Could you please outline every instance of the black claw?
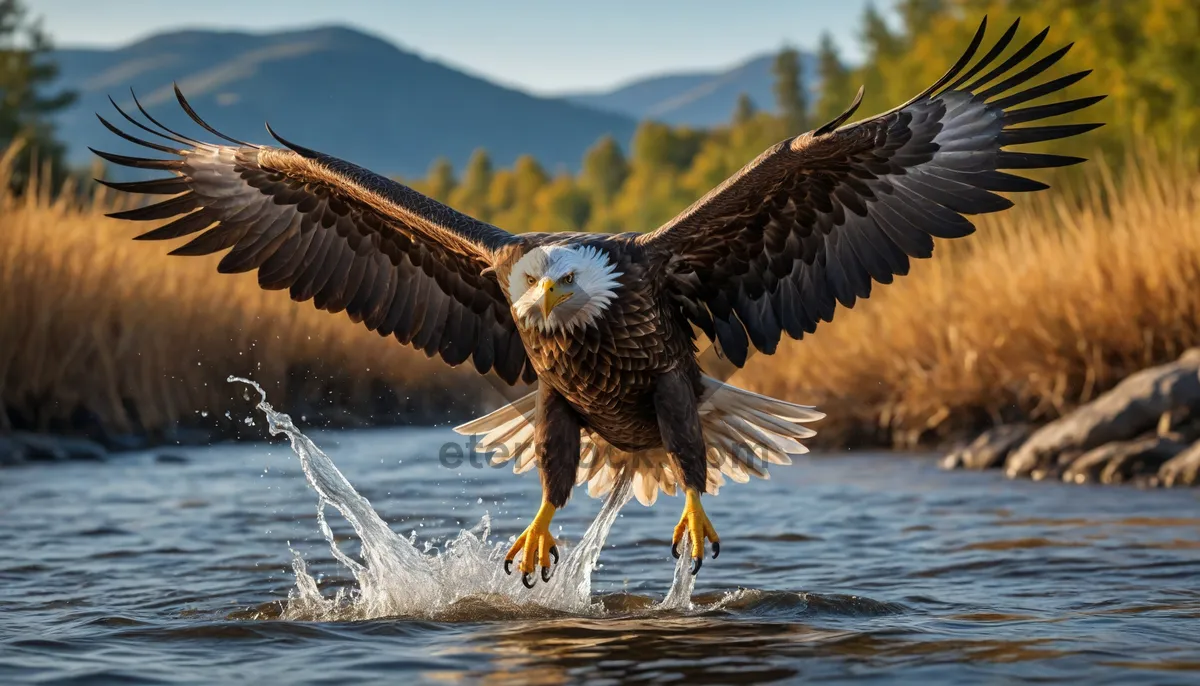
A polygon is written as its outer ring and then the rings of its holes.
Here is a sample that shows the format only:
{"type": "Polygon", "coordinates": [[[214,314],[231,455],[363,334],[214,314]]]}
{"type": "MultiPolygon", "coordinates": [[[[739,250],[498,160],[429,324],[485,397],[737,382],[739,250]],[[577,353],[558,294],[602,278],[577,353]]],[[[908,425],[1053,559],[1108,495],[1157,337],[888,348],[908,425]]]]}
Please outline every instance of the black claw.
{"type": "Polygon", "coordinates": [[[551,574],[551,567],[541,567],[541,577],[544,582],[549,582],[551,574]]]}
{"type": "Polygon", "coordinates": [[[506,559],[504,562],[504,570],[506,574],[511,575],[513,570],[511,568],[514,560],[510,559],[506,559]]]}
{"type": "Polygon", "coordinates": [[[712,558],[715,559],[719,556],[720,550],[720,545],[719,541],[713,541],[712,546],[713,553],[712,554],[712,558]]]}
{"type": "Polygon", "coordinates": [[[549,552],[553,558],[553,562],[556,566],[559,561],[559,553],[556,545],[550,546],[549,552]]]}
{"type": "Polygon", "coordinates": [[[703,563],[703,558],[699,557],[694,558],[693,565],[691,571],[691,575],[695,576],[700,569],[703,563]]]}
{"type": "Polygon", "coordinates": [[[672,556],[676,559],[680,558],[680,554],[678,550],[678,543],[672,543],[671,550],[672,556]]]}
{"type": "Polygon", "coordinates": [[[527,572],[522,574],[522,582],[524,586],[528,589],[533,589],[536,583],[536,577],[530,578],[530,573],[527,572]]]}

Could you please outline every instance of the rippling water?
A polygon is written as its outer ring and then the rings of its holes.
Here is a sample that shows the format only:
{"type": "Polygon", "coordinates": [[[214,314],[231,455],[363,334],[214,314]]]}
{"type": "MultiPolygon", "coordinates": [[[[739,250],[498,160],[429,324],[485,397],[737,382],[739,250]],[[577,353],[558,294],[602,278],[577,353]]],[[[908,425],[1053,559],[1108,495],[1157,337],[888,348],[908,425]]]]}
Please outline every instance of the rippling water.
{"type": "MultiPolygon", "coordinates": [[[[0,470],[0,683],[339,683],[368,680],[433,682],[455,679],[544,683],[657,679],[695,683],[783,681],[990,682],[1022,679],[1076,683],[1196,683],[1200,676],[1200,500],[1194,492],[1096,488],[1007,481],[995,474],[942,473],[930,458],[848,454],[812,457],[775,470],[771,481],[729,486],[706,507],[722,537],[722,556],[706,562],[688,603],[668,547],[682,499],[662,498],[653,509],[630,503],[617,516],[585,595],[573,596],[568,564],[533,595],[498,570],[499,550],[528,523],[538,503],[537,477],[491,468],[447,468],[438,462],[443,444],[463,440],[444,429],[311,433],[313,439],[396,535],[367,530],[393,546],[414,545],[422,572],[380,576],[376,590],[362,589],[323,536],[315,494],[287,443],[223,446],[127,456],[106,464],[73,464],[0,470]],[[387,596],[401,605],[365,603],[387,596]]],[[[554,522],[566,544],[578,542],[602,507],[581,490],[554,522]]],[[[356,532],[329,507],[324,512],[339,551],[361,564],[356,532]]]]}

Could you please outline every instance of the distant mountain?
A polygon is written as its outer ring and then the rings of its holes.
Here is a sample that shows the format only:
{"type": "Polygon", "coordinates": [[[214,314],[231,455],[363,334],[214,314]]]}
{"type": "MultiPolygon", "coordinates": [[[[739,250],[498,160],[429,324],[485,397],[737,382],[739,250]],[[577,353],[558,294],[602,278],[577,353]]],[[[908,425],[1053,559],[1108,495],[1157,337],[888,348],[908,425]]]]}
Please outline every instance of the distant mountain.
{"type": "Polygon", "coordinates": [[[348,28],[328,27],[310,30],[262,34],[195,30],[160,34],[118,49],[63,49],[56,52],[63,86],[79,91],[80,100],[57,120],[72,163],[87,164],[93,159],[86,146],[121,152],[132,148],[102,128],[93,113],[118,116],[107,101],[108,94],[125,107],[131,85],[149,111],[169,126],[198,131],[175,104],[170,84],[177,81],[191,103],[211,125],[233,137],[254,142],[270,140],[263,128],[264,120],[289,140],[344,158],[384,174],[423,175],[435,157],[446,156],[461,170],[475,147],[485,147],[498,165],[508,165],[520,154],[531,153],[548,168],[577,168],[585,149],[606,133],[625,143],[631,138],[637,122],[629,116],[600,111],[560,99],[537,97],[497,85],[407,52],[382,39],[348,28]]]}
{"type": "MultiPolygon", "coordinates": [[[[775,107],[773,91],[774,78],[771,72],[774,53],[756,57],[726,70],[666,74],[637,80],[609,91],[567,94],[562,96],[574,103],[639,119],[651,119],[671,124],[707,128],[727,123],[731,117],[739,94],[745,92],[760,110],[772,111],[775,107]]],[[[801,52],[801,61],[806,83],[815,96],[816,77],[815,56],[801,52]]]]}

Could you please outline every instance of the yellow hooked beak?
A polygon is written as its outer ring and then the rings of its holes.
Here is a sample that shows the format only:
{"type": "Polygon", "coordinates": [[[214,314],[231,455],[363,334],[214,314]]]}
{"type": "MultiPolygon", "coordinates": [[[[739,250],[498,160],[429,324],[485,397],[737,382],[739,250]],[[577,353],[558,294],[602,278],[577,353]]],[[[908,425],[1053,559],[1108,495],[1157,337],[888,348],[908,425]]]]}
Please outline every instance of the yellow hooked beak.
{"type": "Polygon", "coordinates": [[[541,278],[536,286],[540,292],[540,308],[542,313],[543,319],[546,319],[554,308],[563,301],[570,297],[569,289],[561,289],[548,277],[541,278]]]}

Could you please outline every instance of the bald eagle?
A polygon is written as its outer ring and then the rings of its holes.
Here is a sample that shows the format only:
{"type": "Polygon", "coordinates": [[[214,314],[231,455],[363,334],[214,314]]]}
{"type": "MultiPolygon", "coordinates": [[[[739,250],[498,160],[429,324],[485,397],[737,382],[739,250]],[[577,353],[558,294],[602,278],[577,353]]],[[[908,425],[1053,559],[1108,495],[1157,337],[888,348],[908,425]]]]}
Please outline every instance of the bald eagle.
{"type": "Polygon", "coordinates": [[[225,136],[201,120],[176,87],[179,104],[198,125],[228,144],[203,143],[159,124],[134,98],[145,123],[114,106],[129,123],[168,144],[137,138],[100,119],[114,134],[170,156],[159,160],[92,151],[117,165],[172,173],[161,180],[104,183],[122,192],[174,196],[164,201],[111,215],[127,220],[172,220],[137,238],[158,241],[199,234],[170,254],[203,255],[226,251],[217,267],[222,274],[257,270],[261,288],[288,289],[295,302],[307,301],[456,366],[470,359],[479,374],[493,373],[505,382],[536,384],[536,391],[458,430],[483,436],[481,448],[522,471],[538,466],[544,498],[535,518],[504,557],[508,573],[517,557],[525,586],[547,579],[559,555],[548,525],[579,483],[594,497],[609,491],[621,470],[631,470],[634,493],[647,506],[662,492],[685,492],[685,509],[671,540],[673,554],[687,535],[694,574],[704,560],[706,540],[717,558],[720,541],[701,504],[701,494],[715,494],[726,478],[741,482],[806,450],[800,441],[815,433],[804,425],[823,416],[812,408],[750,393],[704,375],[697,360],[698,342],[705,336],[731,364],[741,367],[753,350],[772,355],[784,334],[797,340],[871,292],[873,282],[888,283],[909,271],[910,258],[930,258],[936,238],[959,238],[974,232],[965,215],[1001,211],[1013,203],[997,193],[1038,191],[1047,185],[1006,171],[1061,167],[1083,159],[1005,148],[1078,135],[1100,124],[1016,126],[1089,107],[1103,95],[1019,108],[1028,101],[1058,92],[1090,73],[1078,72],[1031,86],[1027,83],[1063,58],[1070,45],[1028,63],[1047,35],[1045,29],[997,64],[1018,30],[1014,22],[982,57],[973,62],[985,34],[986,18],[960,59],[935,83],[899,108],[844,126],[863,96],[831,122],[773,146],[661,228],[647,234],[508,233],[353,164],[287,141],[266,127],[282,147],[259,146],[225,136]]]}

